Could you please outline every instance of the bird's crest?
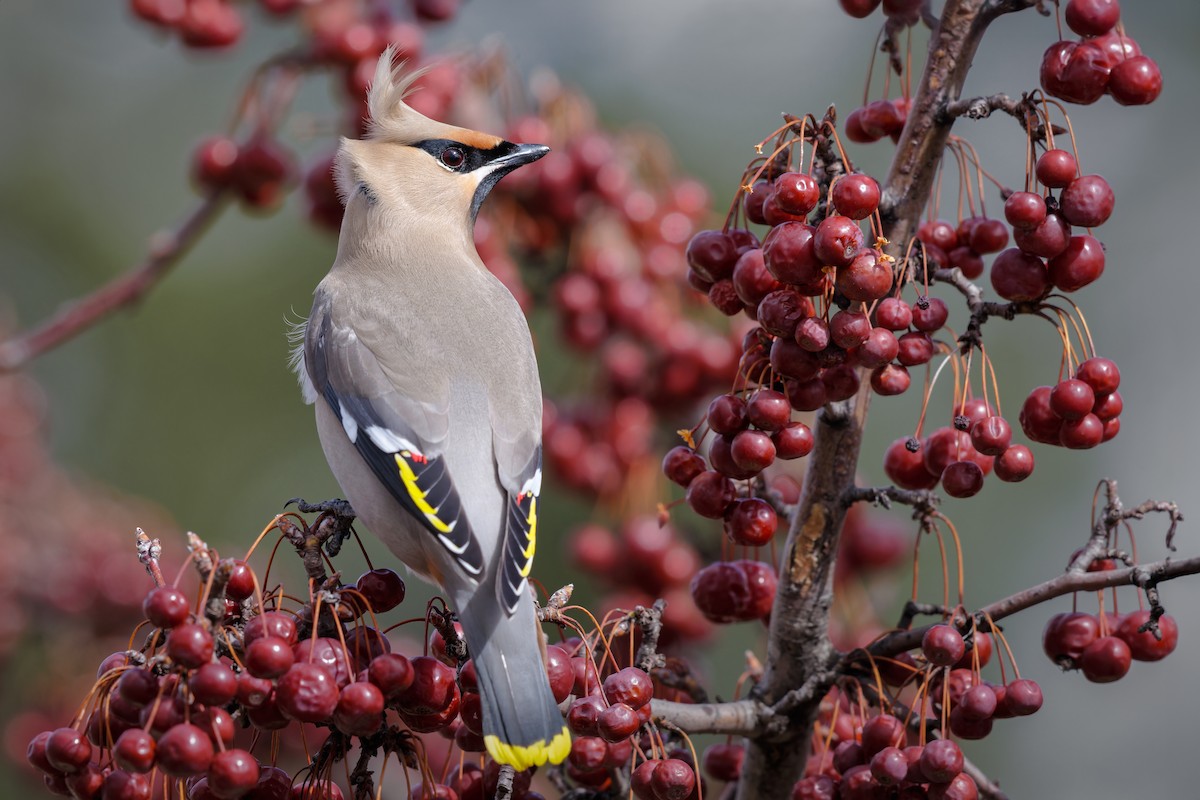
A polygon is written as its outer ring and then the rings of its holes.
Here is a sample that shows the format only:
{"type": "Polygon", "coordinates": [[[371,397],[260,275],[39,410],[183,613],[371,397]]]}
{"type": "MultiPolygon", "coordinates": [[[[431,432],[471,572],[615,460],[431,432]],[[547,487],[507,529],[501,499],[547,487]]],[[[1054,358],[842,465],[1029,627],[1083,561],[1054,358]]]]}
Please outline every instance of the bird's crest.
{"type": "Polygon", "coordinates": [[[395,140],[407,143],[419,140],[423,132],[433,121],[408,106],[403,99],[414,91],[414,84],[425,73],[425,69],[408,69],[408,61],[395,62],[395,46],[389,46],[379,57],[375,73],[368,93],[369,133],[370,138],[395,140]]]}

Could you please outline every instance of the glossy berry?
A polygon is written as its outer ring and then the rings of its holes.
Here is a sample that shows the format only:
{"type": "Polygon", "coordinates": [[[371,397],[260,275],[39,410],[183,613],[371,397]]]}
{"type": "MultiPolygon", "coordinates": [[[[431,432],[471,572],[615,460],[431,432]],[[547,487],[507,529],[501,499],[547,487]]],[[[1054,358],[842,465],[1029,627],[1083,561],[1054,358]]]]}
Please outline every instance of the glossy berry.
{"type": "Polygon", "coordinates": [[[1013,716],[1026,716],[1034,713],[1042,707],[1043,697],[1040,687],[1035,681],[1027,679],[1019,679],[1011,682],[1006,686],[1003,702],[1006,711],[1013,716]]]}
{"type": "Polygon", "coordinates": [[[1084,675],[1089,681],[1097,683],[1106,683],[1118,680],[1128,673],[1132,658],[1131,651],[1128,645],[1118,637],[1110,635],[1098,638],[1085,648],[1079,659],[1079,665],[1084,675]]]}
{"type": "Polygon", "coordinates": [[[1112,66],[1107,90],[1116,102],[1123,105],[1140,105],[1152,103],[1162,91],[1163,81],[1160,69],[1154,60],[1144,55],[1136,55],[1112,66]]]}
{"type": "Polygon", "coordinates": [[[656,766],[650,780],[650,784],[655,796],[659,800],[686,800],[693,792],[696,780],[695,774],[690,765],[681,759],[671,758],[662,761],[656,766]]]}
{"type": "Polygon", "coordinates": [[[741,397],[734,395],[720,395],[711,401],[708,409],[707,418],[708,425],[714,432],[731,436],[746,427],[748,423],[748,412],[746,403],[741,397]]]}
{"type": "Polygon", "coordinates": [[[810,453],[815,443],[814,437],[810,428],[802,422],[791,422],[772,436],[776,449],[776,456],[781,459],[788,460],[805,456],[810,453]]]}
{"type": "Polygon", "coordinates": [[[223,663],[214,661],[203,665],[190,675],[188,682],[189,687],[198,701],[207,705],[222,706],[233,700],[237,692],[237,675],[223,663]]]}
{"type": "Polygon", "coordinates": [[[922,640],[922,650],[927,659],[934,665],[946,667],[951,666],[961,659],[966,650],[961,634],[949,625],[939,624],[930,627],[925,633],[922,640]]]}
{"type": "Polygon", "coordinates": [[[805,216],[815,209],[819,200],[819,184],[810,174],[790,172],[778,176],[774,183],[775,189],[775,201],[784,212],[794,215],[805,216]]]}
{"type": "Polygon", "coordinates": [[[935,783],[947,783],[962,771],[963,763],[963,756],[961,751],[955,743],[947,739],[936,739],[926,744],[920,758],[920,769],[928,781],[935,783]]]}
{"type": "Polygon", "coordinates": [[[1036,161],[1035,172],[1037,178],[1041,183],[1050,188],[1064,188],[1076,177],[1077,171],[1076,159],[1069,151],[1061,149],[1051,149],[1042,154],[1036,161]]]}
{"type": "Polygon", "coordinates": [[[1055,385],[1050,392],[1050,407],[1053,412],[1065,420],[1077,420],[1091,412],[1095,401],[1094,393],[1090,385],[1080,379],[1067,379],[1055,385]]]}
{"type": "Polygon", "coordinates": [[[404,600],[406,589],[403,579],[393,570],[386,568],[378,568],[362,573],[356,583],[357,592],[361,593],[375,613],[383,613],[391,610],[400,604],[404,600]]]}
{"type": "Polygon", "coordinates": [[[1118,0],[1068,0],[1065,7],[1065,21],[1071,30],[1081,36],[1099,36],[1113,29],[1120,17],[1120,10],[1118,0]]]}
{"type": "Polygon", "coordinates": [[[707,470],[694,478],[687,488],[686,503],[699,515],[711,519],[722,519],[726,511],[736,498],[736,490],[732,481],[720,473],[713,470],[707,470]]]}
{"type": "Polygon", "coordinates": [[[996,477],[1005,482],[1018,482],[1023,480],[1033,473],[1034,461],[1032,453],[1027,446],[1018,444],[1010,446],[995,459],[993,467],[996,477]]]}
{"type": "Polygon", "coordinates": [[[168,635],[166,643],[166,652],[174,662],[185,667],[195,669],[212,660],[214,650],[214,639],[206,628],[196,623],[189,623],[173,628],[168,635]]]}
{"type": "Polygon", "coordinates": [[[727,514],[725,529],[731,540],[738,544],[749,546],[761,546],[769,543],[773,538],[778,524],[777,515],[770,504],[760,498],[745,498],[735,502],[727,514]]]}
{"type": "Polygon", "coordinates": [[[1077,235],[1070,238],[1067,248],[1048,262],[1048,266],[1050,278],[1055,287],[1064,292],[1073,292],[1097,280],[1103,272],[1105,264],[1105,252],[1102,244],[1091,235],[1077,235]]]}
{"type": "Polygon", "coordinates": [[[1058,213],[1048,213],[1043,222],[1033,229],[1014,229],[1014,241],[1020,251],[1042,258],[1053,258],[1067,249],[1072,233],[1071,225],[1058,213]]]}
{"type": "Polygon", "coordinates": [[[150,622],[160,628],[172,628],[185,622],[190,612],[190,601],[182,591],[170,586],[160,586],[150,591],[143,602],[143,613],[150,622]]]}
{"type": "Polygon", "coordinates": [[[874,179],[867,175],[859,173],[854,173],[843,176],[834,183],[830,190],[831,199],[837,211],[853,220],[860,220],[872,215],[878,206],[880,198],[880,187],[874,179]]]}
{"type": "Polygon", "coordinates": [[[1124,617],[1116,631],[1116,635],[1129,646],[1132,659],[1142,661],[1158,661],[1175,651],[1178,641],[1178,626],[1173,617],[1164,614],[1157,620],[1161,639],[1157,638],[1151,630],[1139,632],[1139,628],[1150,619],[1150,611],[1145,609],[1132,612],[1124,617]]]}
{"type": "Polygon", "coordinates": [[[1006,199],[1004,208],[1006,220],[1015,228],[1034,229],[1044,221],[1047,211],[1044,199],[1038,194],[1023,191],[1013,193],[1006,199]]]}
{"type": "Polygon", "coordinates": [[[814,251],[818,258],[825,264],[837,267],[847,267],[863,247],[863,234],[857,222],[844,215],[830,215],[818,224],[813,241],[814,251]]]}
{"type": "Polygon", "coordinates": [[[1116,363],[1104,357],[1094,357],[1081,362],[1076,370],[1075,377],[1085,382],[1090,386],[1097,397],[1109,394],[1117,390],[1120,384],[1120,373],[1116,363]]]}
{"type": "Polygon", "coordinates": [[[943,488],[949,496],[959,498],[966,498],[976,495],[983,487],[984,475],[981,467],[973,461],[965,460],[951,462],[941,474],[941,481],[943,488]]]}
{"type": "Polygon", "coordinates": [[[1040,72],[1042,87],[1048,94],[1071,103],[1088,104],[1095,102],[1103,95],[1107,86],[1110,70],[1105,53],[1099,48],[1088,42],[1077,42],[1061,41],[1051,45],[1044,54],[1040,72]]]}
{"type": "Polygon", "coordinates": [[[248,751],[234,748],[225,750],[214,755],[208,770],[208,786],[214,797],[222,799],[242,797],[257,787],[260,774],[260,768],[258,762],[248,751]]]}
{"type": "Polygon", "coordinates": [[[1037,300],[1049,292],[1052,286],[1047,268],[1041,258],[1017,248],[1010,248],[1000,253],[994,260],[990,276],[993,287],[1002,298],[1013,301],[1026,302],[1037,300]]]}
{"type": "Polygon", "coordinates": [[[673,482],[686,488],[695,477],[705,470],[705,463],[703,457],[690,448],[680,444],[668,451],[663,460],[662,467],[665,476],[673,482]]]}
{"type": "Polygon", "coordinates": [[[212,741],[202,728],[192,724],[182,723],[172,727],[159,738],[157,749],[157,763],[160,769],[168,775],[175,777],[187,777],[205,772],[212,761],[214,753],[212,741]]]}

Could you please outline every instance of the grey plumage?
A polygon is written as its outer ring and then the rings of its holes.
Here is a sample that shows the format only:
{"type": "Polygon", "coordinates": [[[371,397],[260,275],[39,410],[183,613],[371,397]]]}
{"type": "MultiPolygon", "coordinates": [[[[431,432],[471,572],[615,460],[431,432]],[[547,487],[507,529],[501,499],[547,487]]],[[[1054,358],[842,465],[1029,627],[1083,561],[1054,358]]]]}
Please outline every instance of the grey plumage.
{"type": "Polygon", "coordinates": [[[546,153],[545,147],[512,144],[488,135],[436,123],[413,112],[400,100],[407,81],[384,54],[371,93],[372,135],[365,141],[343,140],[336,167],[347,205],[336,260],[317,290],[304,336],[302,366],[307,398],[315,402],[318,431],[329,465],[360,518],[406,565],[440,585],[459,614],[480,681],[486,742],[493,756],[520,769],[547,760],[562,761],[570,743],[546,679],[533,603],[526,580],[534,551],[541,462],[541,398],[537,367],[527,324],[514,298],[481,262],[472,242],[473,214],[499,176],[546,153]]]}

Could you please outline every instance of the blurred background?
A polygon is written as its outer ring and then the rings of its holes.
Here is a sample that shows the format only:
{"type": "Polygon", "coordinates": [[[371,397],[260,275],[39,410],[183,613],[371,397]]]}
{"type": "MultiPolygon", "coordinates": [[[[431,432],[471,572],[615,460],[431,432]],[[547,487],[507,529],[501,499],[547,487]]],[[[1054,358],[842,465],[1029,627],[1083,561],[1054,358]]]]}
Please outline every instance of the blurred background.
{"type": "MultiPolygon", "coordinates": [[[[0,426],[48,431],[48,451],[22,454],[57,464],[60,491],[7,497],[0,556],[7,578],[29,586],[0,610],[0,638],[9,648],[0,667],[0,723],[9,755],[22,754],[32,724],[65,724],[98,662],[90,633],[128,631],[127,617],[82,627],[74,617],[145,589],[102,581],[106,558],[132,559],[132,525],[164,537],[169,571],[183,562],[185,529],[232,553],[242,551],[288,498],[337,496],[287,362],[286,319],[303,315],[334,254],[335,237],[306,223],[300,199],[263,218],[232,207],[145,302],[36,361],[26,372],[37,384],[6,385],[11,409],[0,426]],[[66,548],[39,528],[48,514],[97,533],[66,548]],[[56,721],[30,721],[31,692],[49,691],[49,677],[67,696],[42,703],[60,711],[56,721]]],[[[224,128],[247,76],[264,57],[293,43],[294,29],[255,21],[238,47],[219,54],[189,53],[130,17],[122,3],[5,1],[0,15],[0,331],[29,326],[138,262],[154,232],[176,223],[198,200],[186,173],[197,140],[224,128]]],[[[1200,281],[1187,229],[1200,172],[1193,146],[1200,64],[1194,45],[1200,5],[1126,3],[1126,28],[1163,69],[1166,89],[1151,107],[1121,108],[1108,99],[1071,111],[1084,171],[1102,173],[1116,190],[1116,213],[1098,234],[1107,247],[1107,274],[1078,294],[1101,353],[1120,364],[1125,409],[1119,438],[1087,454],[1035,446],[1037,472],[1017,486],[991,480],[978,498],[944,504],[964,538],[969,607],[1056,575],[1086,537],[1092,489],[1102,476],[1117,478],[1125,502],[1171,498],[1193,513],[1197,334],[1188,327],[1200,281]]],[[[779,112],[820,114],[832,102],[845,112],[859,104],[878,19],[852,21],[830,0],[672,0],[566,4],[549,0],[466,3],[455,21],[429,30],[427,51],[500,46],[524,74],[546,67],[593,99],[603,127],[656,130],[670,146],[681,170],[709,186],[717,225],[756,143],[779,124],[779,112]]],[[[1191,668],[1200,653],[1200,579],[1166,585],[1162,600],[1181,626],[1179,651],[1160,664],[1137,664],[1122,682],[1101,687],[1060,671],[1040,653],[1044,619],[1070,605],[1065,598],[1010,620],[1006,627],[1024,675],[1041,683],[1047,703],[1036,717],[1000,723],[988,739],[965,748],[1012,796],[1121,797],[1148,790],[1163,797],[1193,794],[1191,668]]],[[[967,94],[1033,89],[1042,50],[1056,38],[1054,22],[1029,11],[996,22],[977,55],[967,94]]],[[[1049,325],[989,323],[988,343],[1011,420],[1029,387],[1056,379],[1059,347],[1049,325]]],[[[1023,133],[1008,117],[956,126],[999,180],[1017,186],[1024,176],[1023,133]]],[[[545,496],[547,520],[536,574],[551,588],[576,578],[564,555],[565,529],[585,518],[587,506],[565,489],[545,496]]],[[[282,138],[308,157],[330,150],[336,125],[328,89],[319,78],[304,88],[282,138]]],[[[882,448],[913,429],[915,398],[875,399],[860,471],[880,484],[882,448]]],[[[741,625],[727,644],[701,649],[715,694],[730,696],[743,649],[759,643],[757,626],[741,625]]],[[[891,149],[887,142],[849,148],[859,167],[882,178],[891,149]]],[[[1163,556],[1161,519],[1138,526],[1143,557],[1163,556]]],[[[0,759],[0,795],[13,796],[29,775],[0,759]]],[[[1200,552],[1194,528],[1186,522],[1177,540],[1182,555],[1200,552]]],[[[543,361],[546,382],[564,382],[569,369],[543,361]]],[[[681,508],[697,538],[717,536],[681,508]]],[[[553,338],[553,326],[534,316],[543,339],[553,338]]],[[[31,463],[12,456],[5,469],[20,472],[31,463]]]]}

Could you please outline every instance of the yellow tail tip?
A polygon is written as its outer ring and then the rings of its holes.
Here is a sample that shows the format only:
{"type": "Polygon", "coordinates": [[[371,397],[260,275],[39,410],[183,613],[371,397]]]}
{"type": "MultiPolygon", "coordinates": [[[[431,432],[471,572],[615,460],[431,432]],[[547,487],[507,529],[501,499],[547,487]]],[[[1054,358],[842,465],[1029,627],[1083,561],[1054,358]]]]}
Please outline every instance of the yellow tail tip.
{"type": "Polygon", "coordinates": [[[515,745],[503,742],[496,735],[490,734],[484,737],[486,750],[497,763],[510,765],[517,771],[523,771],[535,766],[540,766],[547,763],[558,764],[565,760],[571,749],[571,741],[568,729],[564,726],[560,733],[556,734],[548,745],[543,739],[526,746],[515,745]]]}

